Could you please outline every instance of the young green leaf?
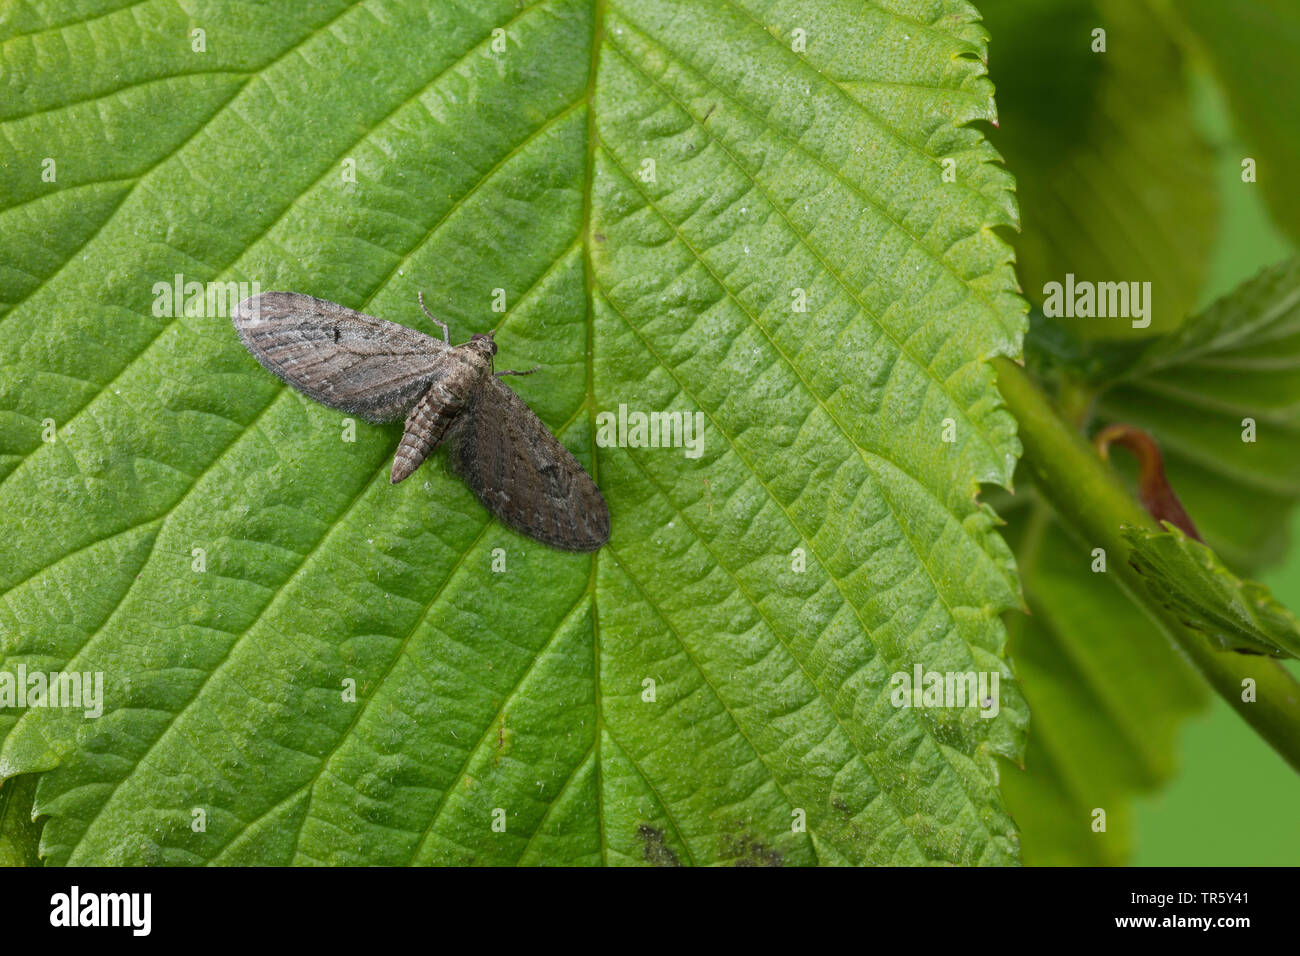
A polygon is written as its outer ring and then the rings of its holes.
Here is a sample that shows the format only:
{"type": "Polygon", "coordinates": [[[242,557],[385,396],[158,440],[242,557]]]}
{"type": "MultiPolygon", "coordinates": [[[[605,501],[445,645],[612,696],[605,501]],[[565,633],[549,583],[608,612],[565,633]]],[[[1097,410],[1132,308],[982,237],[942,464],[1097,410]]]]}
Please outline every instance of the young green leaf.
{"type": "Polygon", "coordinates": [[[1300,439],[1300,259],[1293,258],[1266,269],[1185,323],[1175,334],[1154,341],[1133,367],[1103,392],[1096,407],[1100,421],[1132,424],[1152,433],[1161,448],[1170,482],[1208,544],[1234,568],[1247,571],[1281,555],[1286,542],[1287,516],[1300,496],[1300,458],[1293,452],[1300,439]]]}
{"type": "Polygon", "coordinates": [[[1274,656],[1300,657],[1300,619],[1274,599],[1267,586],[1235,577],[1208,547],[1186,536],[1182,531],[1165,521],[1166,533],[1132,527],[1125,529],[1125,536],[1132,546],[1131,563],[1147,580],[1149,592],[1187,625],[1207,634],[1220,648],[1274,656]]]}

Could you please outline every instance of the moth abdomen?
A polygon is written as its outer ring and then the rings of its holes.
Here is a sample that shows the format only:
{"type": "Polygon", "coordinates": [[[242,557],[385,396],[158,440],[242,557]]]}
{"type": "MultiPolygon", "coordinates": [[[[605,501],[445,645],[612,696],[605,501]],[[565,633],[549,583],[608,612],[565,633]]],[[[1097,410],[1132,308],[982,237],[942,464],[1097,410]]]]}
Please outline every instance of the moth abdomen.
{"type": "Polygon", "coordinates": [[[465,405],[466,395],[457,393],[446,380],[433,383],[412,409],[406,420],[403,436],[394,456],[390,479],[391,484],[397,484],[413,473],[443,439],[465,405]]]}

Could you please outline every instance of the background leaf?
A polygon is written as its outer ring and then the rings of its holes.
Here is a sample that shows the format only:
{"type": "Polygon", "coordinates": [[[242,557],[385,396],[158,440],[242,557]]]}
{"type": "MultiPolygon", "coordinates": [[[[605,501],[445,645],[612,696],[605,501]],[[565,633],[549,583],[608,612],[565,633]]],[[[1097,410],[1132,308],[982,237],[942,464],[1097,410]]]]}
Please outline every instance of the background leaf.
{"type": "MultiPolygon", "coordinates": [[[[1211,124],[1203,116],[1217,102],[1210,82],[1185,86],[1184,34],[1146,3],[1114,4],[988,0],[982,4],[992,36],[992,76],[997,84],[1001,128],[992,135],[1017,177],[1025,228],[1016,243],[1027,295],[1039,300],[1042,283],[1089,266],[1102,276],[1153,279],[1157,303],[1174,303],[1178,314],[1155,314],[1175,327],[1199,299],[1203,274],[1224,291],[1279,252],[1261,247],[1260,224],[1240,206],[1254,187],[1240,184],[1240,146],[1230,140],[1217,111],[1211,124]],[[1107,29],[1108,53],[1090,52],[1091,30],[1107,29]],[[1219,145],[1218,163],[1208,164],[1202,138],[1219,145]],[[1194,101],[1203,114],[1194,124],[1190,110],[1194,101]]],[[[1140,849],[1146,862],[1199,859],[1185,845],[1185,829],[1207,812],[1202,788],[1180,794],[1181,818],[1156,797],[1134,799],[1172,779],[1183,723],[1206,705],[1205,686],[1129,598],[1103,575],[1091,574],[1090,547],[1069,537],[1020,475],[1015,498],[990,499],[1007,519],[1031,615],[1009,614],[1010,650],[1034,715],[1024,769],[1004,764],[1002,790],[1020,830],[1026,864],[1122,864],[1140,849]],[[1092,831],[1092,812],[1099,807],[1108,813],[1105,833],[1092,831]],[[1140,805],[1146,842],[1138,840],[1134,804],[1140,805]],[[1150,833],[1165,832],[1162,846],[1150,833]]],[[[1261,494],[1258,479],[1238,486],[1223,471],[1231,464],[1204,457],[1213,478],[1202,481],[1174,447],[1164,445],[1175,488],[1234,566],[1256,566],[1280,555],[1292,495],[1261,494]]],[[[1085,339],[1097,320],[1048,320],[1035,310],[1025,350],[1032,369],[1064,385],[1057,394],[1069,414],[1093,428],[1092,382],[1111,384],[1157,345],[1085,339]]],[[[1099,423],[1139,419],[1164,403],[1139,388],[1123,386],[1101,395],[1099,423]]],[[[1200,416],[1226,423],[1227,416],[1185,403],[1161,418],[1194,443],[1205,441],[1200,416]]],[[[1251,838],[1233,822],[1218,826],[1219,833],[1242,833],[1218,859],[1251,862],[1274,837],[1251,838]]],[[[1205,395],[1236,395],[1244,383],[1226,374],[1206,376],[1205,395]]],[[[1183,759],[1184,766],[1222,763],[1222,747],[1212,746],[1183,759]]],[[[1224,734],[1250,735],[1230,712],[1224,734]]],[[[1244,323],[1252,313],[1243,307],[1234,316],[1244,323]]],[[[1252,741],[1242,739],[1233,748],[1242,754],[1252,741]]],[[[1270,441],[1286,435],[1269,424],[1270,441]]]]}
{"type": "Polygon", "coordinates": [[[971,121],[994,116],[976,13],[963,3],[610,5],[557,0],[533,4],[313,3],[266,20],[255,4],[201,3],[186,17],[152,3],[47,21],[26,10],[2,24],[8,76],[33,77],[8,103],[4,266],[24,282],[3,317],[4,482],[0,486],[0,642],[5,666],[105,672],[109,710],[97,721],[47,709],[0,713],[0,777],[38,770],[45,859],[58,863],[611,863],[1014,862],[1017,840],[997,792],[995,756],[1021,753],[1026,711],[1003,657],[1001,613],[1019,602],[1011,556],[976,497],[979,482],[1008,483],[1019,446],[983,359],[1018,353],[1023,307],[997,227],[1016,221],[1009,177],[971,121]],[[414,305],[418,288],[459,337],[498,327],[502,367],[543,366],[543,374],[511,382],[598,478],[614,516],[612,544],[594,557],[560,554],[502,530],[438,463],[394,489],[385,477],[399,429],[358,425],[354,443],[342,440],[342,416],[283,389],[242,351],[225,316],[156,315],[154,285],[179,275],[307,292],[430,331],[414,305]],[[996,671],[1003,676],[1000,716],[893,708],[889,676],[918,664],[932,671],[996,671]],[[596,414],[623,406],[704,413],[705,451],[592,447],[596,414]],[[45,55],[92,43],[152,57],[99,61],[43,72],[45,55]],[[89,201],[98,222],[59,229],[74,201],[89,201]],[[42,184],[40,158],[53,152],[61,178],[42,184]],[[191,54],[194,27],[206,30],[208,54],[191,54]],[[346,679],[359,687],[359,704],[339,702],[346,679]]]}
{"type": "Polygon", "coordinates": [[[1018,270],[1031,303],[1041,307],[1045,282],[1064,282],[1068,272],[1085,281],[1150,281],[1152,309],[1150,328],[1135,330],[1127,319],[1055,318],[1082,338],[1139,338],[1177,327],[1197,302],[1215,232],[1217,204],[1209,150],[1192,123],[1183,52],[1146,0],[986,0],[981,5],[992,36],[993,75],[998,88],[1000,126],[993,139],[1016,175],[1024,227],[1016,242],[1018,270]],[[1106,30],[1106,52],[1092,52],[1093,29],[1106,30]]]}
{"type": "Polygon", "coordinates": [[[1208,695],[1203,681],[1151,620],[1106,573],[1094,573],[1091,549],[1068,536],[1041,501],[1031,494],[1027,503],[1009,513],[1008,539],[1017,553],[1029,615],[1008,614],[1009,648],[1032,710],[1031,732],[1023,769],[1004,763],[1001,788],[1020,830],[1025,865],[1121,865],[1129,859],[1134,843],[1132,797],[1167,781],[1175,771],[1175,741],[1184,721],[1204,707],[1208,695]],[[1097,809],[1106,811],[1104,832],[1093,829],[1097,809]]]}
{"type": "Polygon", "coordinates": [[[1150,432],[1159,443],[1171,483],[1208,545],[1234,569],[1246,573],[1280,557],[1286,546],[1287,517],[1300,495],[1300,464],[1293,450],[1300,439],[1300,259],[1292,258],[1264,270],[1189,320],[1177,333],[1152,343],[1130,370],[1102,391],[1095,407],[1099,423],[1126,422],[1150,432]],[[1255,422],[1253,441],[1245,441],[1248,420],[1255,422]]]}
{"type": "Polygon", "coordinates": [[[1256,162],[1256,178],[1277,222],[1293,239],[1300,240],[1300,197],[1294,187],[1294,170],[1300,167],[1300,133],[1292,119],[1300,110],[1300,91],[1289,72],[1300,45],[1300,8],[1288,0],[1261,0],[1241,6],[1223,4],[1214,0],[1182,0],[1171,6],[1198,38],[1200,47],[1220,79],[1256,162]]]}

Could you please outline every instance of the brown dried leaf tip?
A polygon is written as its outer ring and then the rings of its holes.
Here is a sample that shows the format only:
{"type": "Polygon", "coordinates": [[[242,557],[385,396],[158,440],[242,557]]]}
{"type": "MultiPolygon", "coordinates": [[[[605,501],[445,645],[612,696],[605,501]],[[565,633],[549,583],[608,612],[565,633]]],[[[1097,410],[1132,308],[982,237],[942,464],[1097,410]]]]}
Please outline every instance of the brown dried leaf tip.
{"type": "Polygon", "coordinates": [[[607,506],[591,477],[530,409],[498,376],[530,373],[493,370],[496,343],[490,335],[474,334],[468,343],[451,347],[446,324],[428,315],[445,333],[442,341],[412,329],[303,294],[268,291],[241,302],[231,317],[242,343],[265,368],[316,401],[377,423],[405,417],[405,431],[394,458],[390,481],[395,484],[409,476],[439,445],[447,445],[450,468],[464,479],[482,503],[507,526],[554,547],[574,551],[596,551],[609,540],[610,524],[607,506]]]}
{"type": "Polygon", "coordinates": [[[1179,528],[1192,538],[1202,541],[1198,531],[1168,482],[1158,444],[1150,434],[1143,430],[1127,424],[1114,424],[1102,429],[1094,438],[1094,443],[1103,460],[1109,460],[1109,446],[1114,443],[1126,448],[1136,456],[1139,469],[1139,499],[1150,515],[1158,521],[1167,521],[1179,528]]]}

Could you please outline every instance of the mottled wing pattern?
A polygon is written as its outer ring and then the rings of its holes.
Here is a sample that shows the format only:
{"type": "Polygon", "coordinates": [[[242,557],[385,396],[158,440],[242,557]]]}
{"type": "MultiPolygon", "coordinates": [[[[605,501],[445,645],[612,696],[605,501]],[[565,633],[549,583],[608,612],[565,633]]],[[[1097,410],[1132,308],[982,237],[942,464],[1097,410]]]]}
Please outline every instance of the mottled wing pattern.
{"type": "Polygon", "coordinates": [[[444,342],[404,326],[360,313],[337,304],[299,293],[269,292],[248,298],[237,307],[232,316],[237,333],[247,349],[268,370],[316,401],[378,423],[404,417],[442,371],[441,366],[451,350],[444,342]]]}
{"type": "Polygon", "coordinates": [[[606,503],[592,479],[520,397],[493,376],[487,376],[447,435],[448,459],[453,470],[464,479],[485,506],[510,527],[554,547],[574,551],[596,551],[609,540],[610,522],[606,503]]]}

